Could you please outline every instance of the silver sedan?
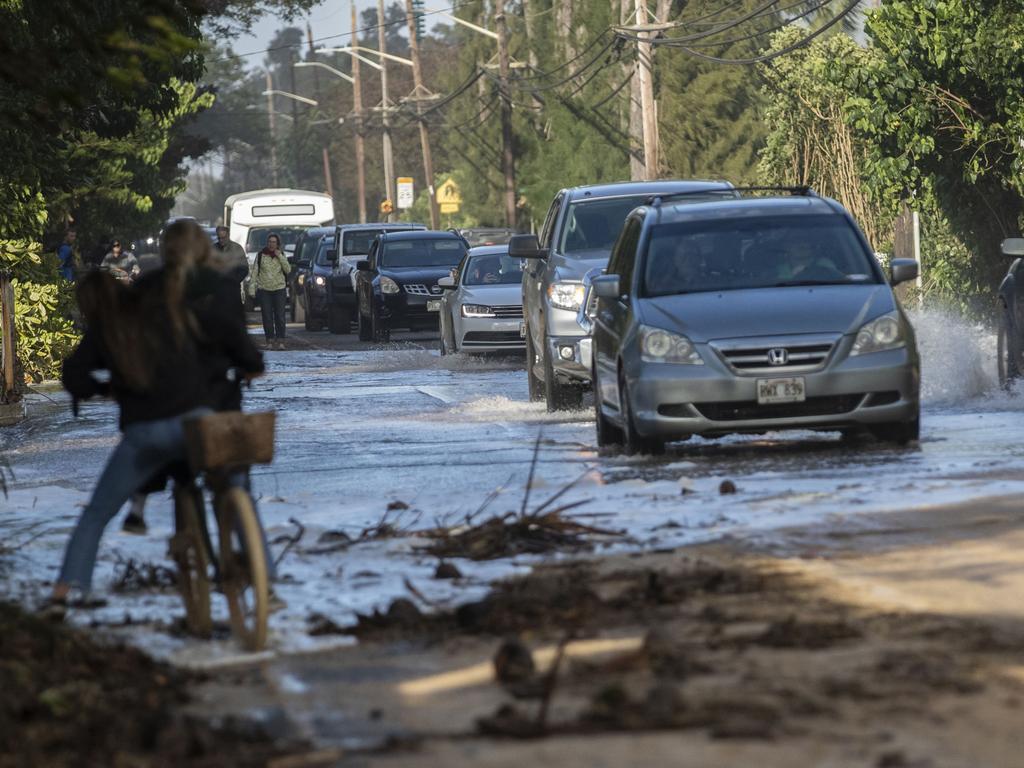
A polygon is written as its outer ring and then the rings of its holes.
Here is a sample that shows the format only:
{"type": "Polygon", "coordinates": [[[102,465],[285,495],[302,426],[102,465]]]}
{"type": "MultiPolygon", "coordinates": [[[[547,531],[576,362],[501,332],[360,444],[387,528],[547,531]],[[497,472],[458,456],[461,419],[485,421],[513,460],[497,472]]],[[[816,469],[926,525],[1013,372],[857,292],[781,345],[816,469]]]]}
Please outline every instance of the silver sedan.
{"type": "Polygon", "coordinates": [[[473,247],[452,275],[439,281],[439,285],[446,290],[444,296],[434,302],[439,314],[440,354],[496,352],[526,349],[521,332],[523,314],[521,289],[522,269],[521,261],[508,256],[508,245],[473,247]]]}

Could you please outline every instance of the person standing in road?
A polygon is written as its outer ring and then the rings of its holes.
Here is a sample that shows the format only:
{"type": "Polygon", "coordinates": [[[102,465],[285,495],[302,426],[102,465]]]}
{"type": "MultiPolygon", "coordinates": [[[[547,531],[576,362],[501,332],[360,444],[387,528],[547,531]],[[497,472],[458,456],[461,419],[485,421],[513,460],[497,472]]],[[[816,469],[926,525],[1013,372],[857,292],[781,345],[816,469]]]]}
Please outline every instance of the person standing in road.
{"type": "Polygon", "coordinates": [[[58,248],[57,253],[60,263],[59,269],[62,277],[69,282],[74,281],[76,269],[78,265],[78,260],[75,247],[77,236],[75,229],[70,228],[66,231],[64,240],[58,248]]]}
{"type": "Polygon", "coordinates": [[[265,335],[266,348],[283,350],[286,330],[285,317],[286,291],[286,281],[291,267],[281,246],[279,236],[271,233],[267,239],[267,245],[257,256],[254,262],[249,283],[249,295],[258,298],[265,335]]]}
{"type": "Polygon", "coordinates": [[[210,266],[231,280],[240,283],[246,278],[249,270],[248,261],[244,250],[241,245],[229,239],[229,228],[222,225],[216,228],[217,239],[213,246],[213,253],[210,266]]]}

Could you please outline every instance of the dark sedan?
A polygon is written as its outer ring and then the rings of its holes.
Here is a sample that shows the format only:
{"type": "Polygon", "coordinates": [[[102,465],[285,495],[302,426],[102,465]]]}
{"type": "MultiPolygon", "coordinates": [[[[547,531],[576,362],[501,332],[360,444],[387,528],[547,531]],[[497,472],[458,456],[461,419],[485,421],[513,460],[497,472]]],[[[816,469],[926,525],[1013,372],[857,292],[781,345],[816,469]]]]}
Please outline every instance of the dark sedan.
{"type": "Polygon", "coordinates": [[[372,244],[367,259],[357,263],[356,289],[358,305],[359,338],[363,340],[388,341],[392,328],[433,329],[437,328],[437,313],[428,309],[428,302],[438,302],[443,292],[437,281],[449,275],[467,253],[466,241],[455,232],[408,231],[381,234],[372,244]]]}

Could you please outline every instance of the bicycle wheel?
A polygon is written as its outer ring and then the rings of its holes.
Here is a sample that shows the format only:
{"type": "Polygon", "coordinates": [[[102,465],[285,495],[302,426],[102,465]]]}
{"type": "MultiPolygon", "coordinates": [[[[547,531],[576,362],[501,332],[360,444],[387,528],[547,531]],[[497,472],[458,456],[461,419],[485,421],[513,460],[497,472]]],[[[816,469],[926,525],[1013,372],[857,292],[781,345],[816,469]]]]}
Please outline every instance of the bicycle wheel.
{"type": "Polygon", "coordinates": [[[232,487],[226,489],[217,499],[221,585],[228,602],[232,631],[246,649],[252,651],[262,650],[266,642],[269,593],[267,565],[259,525],[251,498],[243,488],[232,487]]]}
{"type": "Polygon", "coordinates": [[[170,541],[169,552],[176,564],[178,573],[178,588],[184,601],[186,612],[186,626],[189,632],[200,637],[210,637],[212,630],[209,572],[211,553],[201,516],[204,510],[201,494],[194,486],[180,487],[174,488],[175,522],[176,530],[170,541]]]}

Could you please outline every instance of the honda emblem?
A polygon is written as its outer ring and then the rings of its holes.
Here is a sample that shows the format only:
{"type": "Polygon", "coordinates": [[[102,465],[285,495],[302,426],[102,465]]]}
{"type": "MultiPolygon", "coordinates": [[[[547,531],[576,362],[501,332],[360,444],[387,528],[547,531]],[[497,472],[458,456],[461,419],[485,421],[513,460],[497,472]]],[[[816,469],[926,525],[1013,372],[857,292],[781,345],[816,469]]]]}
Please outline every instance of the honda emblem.
{"type": "Polygon", "coordinates": [[[768,351],[768,361],[771,366],[782,366],[787,364],[789,360],[788,350],[784,348],[773,348],[768,351]]]}

